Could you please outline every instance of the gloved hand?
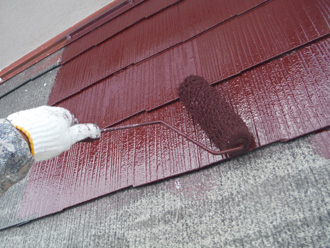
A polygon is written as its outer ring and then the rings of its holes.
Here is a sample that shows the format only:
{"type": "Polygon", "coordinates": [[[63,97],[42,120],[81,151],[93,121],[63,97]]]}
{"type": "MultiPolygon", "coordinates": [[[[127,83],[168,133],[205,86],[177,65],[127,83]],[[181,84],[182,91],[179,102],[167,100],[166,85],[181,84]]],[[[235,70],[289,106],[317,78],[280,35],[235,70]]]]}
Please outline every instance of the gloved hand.
{"type": "Polygon", "coordinates": [[[56,156],[69,149],[75,143],[88,138],[96,139],[100,138],[101,132],[97,125],[93,124],[79,124],[72,114],[66,109],[59,107],[42,106],[32,109],[26,110],[11,114],[7,118],[13,125],[27,136],[29,140],[31,152],[34,155],[35,161],[47,160],[56,156]]]}

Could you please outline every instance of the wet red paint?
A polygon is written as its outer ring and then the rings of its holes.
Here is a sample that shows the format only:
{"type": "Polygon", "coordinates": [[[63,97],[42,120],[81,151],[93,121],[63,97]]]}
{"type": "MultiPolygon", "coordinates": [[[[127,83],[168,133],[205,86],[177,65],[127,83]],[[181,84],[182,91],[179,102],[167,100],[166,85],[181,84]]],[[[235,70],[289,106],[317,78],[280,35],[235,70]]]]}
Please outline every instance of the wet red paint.
{"type": "MultiPolygon", "coordinates": [[[[67,207],[131,186],[138,186],[198,169],[228,158],[224,156],[213,156],[188,141],[162,126],[157,125],[108,133],[104,133],[100,140],[90,144],[83,143],[77,144],[68,152],[50,161],[36,164],[32,169],[19,213],[21,217],[39,217],[59,211],[67,207]]],[[[255,143],[252,149],[281,140],[285,141],[321,129],[330,125],[330,90],[328,86],[330,81],[330,38],[327,38],[247,71],[240,75],[215,86],[221,96],[229,102],[246,123],[254,137],[255,143]]],[[[100,110],[102,99],[112,99],[100,92],[114,89],[112,94],[119,94],[118,88],[130,88],[119,78],[113,81],[118,83],[118,87],[96,89],[103,85],[108,87],[109,82],[103,82],[69,99],[66,107],[78,110],[77,106],[86,102],[76,114],[78,118],[91,122],[98,122],[105,126],[110,123],[118,121],[115,116],[132,107],[132,102],[128,105],[119,105],[106,113],[106,108],[111,108],[111,100],[106,100],[107,104],[100,110]],[[126,87],[119,87],[122,83],[126,87]]],[[[186,112],[181,102],[177,101],[150,112],[143,112],[119,124],[125,125],[155,120],[164,120],[195,139],[211,146],[207,137],[186,112]]]]}
{"type": "Polygon", "coordinates": [[[183,17],[175,14],[176,5],[144,21],[81,55],[74,60],[64,65],[59,72],[48,103],[53,104],[125,68],[129,65],[136,66],[150,74],[146,86],[151,90],[144,93],[150,97],[150,105],[146,109],[152,109],[176,98],[175,91],[177,85],[188,73],[195,73],[203,75],[209,82],[215,82],[228,78],[256,65],[320,37],[330,33],[330,8],[324,8],[325,2],[321,0],[312,3],[307,0],[303,1],[290,1],[290,5],[285,0],[278,0],[267,3],[247,13],[222,24],[192,39],[182,43],[182,29],[177,25],[183,17]],[[157,35],[150,31],[157,29],[156,26],[166,26],[170,33],[161,30],[157,35]],[[168,50],[140,63],[139,62],[171,46],[175,46],[168,50]],[[160,96],[153,92],[161,92],[160,96]],[[282,25],[284,20],[287,25],[282,25]],[[304,31],[299,27],[305,27],[304,31]]]}
{"type": "MultiPolygon", "coordinates": [[[[111,22],[107,22],[96,30],[89,33],[77,41],[69,45],[66,52],[63,57],[62,63],[65,63],[88,49],[101,43],[109,39],[113,36],[136,24],[144,19],[149,18],[159,12],[176,4],[178,4],[175,10],[168,10],[169,13],[174,12],[174,16],[181,15],[181,22],[176,25],[182,25],[181,29],[185,30],[183,31],[181,39],[184,40],[188,39],[206,30],[231,17],[242,13],[266,1],[264,0],[250,0],[242,2],[230,2],[223,0],[213,0],[203,2],[202,7],[200,1],[196,0],[183,1],[179,0],[164,0],[162,1],[147,1],[133,8],[117,17],[112,19],[108,17],[111,22]]],[[[143,34],[149,31],[144,26],[141,28],[143,34]]],[[[135,6],[142,0],[137,2],[134,2],[135,6]]],[[[166,30],[165,34],[170,35],[167,30],[166,30]]]]}
{"type": "MultiPolygon", "coordinates": [[[[69,109],[83,122],[95,122],[102,127],[112,125],[140,112],[145,110],[149,111],[170,101],[177,98],[176,86],[188,75],[193,74],[205,75],[195,68],[200,65],[193,49],[187,54],[178,49],[176,50],[167,52],[166,60],[163,56],[157,56],[151,64],[143,63],[129,68],[101,82],[62,102],[58,105],[69,109]],[[92,99],[93,105],[86,101],[87,97],[92,99]],[[165,65],[172,66],[173,70],[167,69],[165,65]],[[174,63],[178,58],[181,63],[174,63]],[[195,59],[187,59],[195,57],[195,59]],[[166,72],[171,71],[171,73],[166,72]]],[[[315,56],[319,60],[323,57],[330,57],[329,50],[330,50],[329,39],[325,39],[320,42],[318,42],[299,51],[306,60],[312,60],[315,56]]],[[[298,68],[290,68],[291,76],[296,77],[298,81],[304,71],[304,64],[300,64],[298,68]]],[[[325,70],[325,76],[327,72],[326,66],[327,60],[319,62],[314,62],[323,66],[319,68],[312,68],[319,71],[325,70]]],[[[293,66],[291,62],[287,62],[283,67],[289,69],[288,65],[293,66]]],[[[217,73],[216,67],[208,69],[217,73]]],[[[222,78],[216,78],[213,76],[214,81],[218,81],[222,78]]],[[[324,84],[319,87],[324,87],[328,84],[324,84]]],[[[294,57],[298,62],[300,58],[294,57]]],[[[270,74],[273,69],[269,69],[270,74]]],[[[280,61],[284,60],[281,57],[280,61]]]]}
{"type": "MultiPolygon", "coordinates": [[[[182,43],[191,38],[199,35],[202,30],[208,29],[224,21],[238,13],[242,13],[242,7],[238,4],[234,5],[227,1],[210,1],[206,6],[205,11],[209,10],[209,16],[207,15],[202,19],[201,24],[197,21],[186,21],[196,17],[189,15],[189,11],[183,11],[187,8],[193,9],[199,7],[195,0],[190,1],[184,1],[152,16],[121,32],[97,46],[90,49],[64,65],[59,72],[49,100],[49,104],[53,104],[109,76],[131,65],[137,64],[171,47],[171,52],[174,54],[176,49],[191,50],[192,46],[198,48],[194,45],[195,39],[189,41],[186,46],[184,42],[182,49],[182,43]],[[216,13],[213,9],[219,9],[219,3],[222,9],[228,10],[223,13],[216,13]],[[212,17],[210,22],[205,21],[208,16],[212,17]]],[[[220,25],[210,31],[214,36],[224,28],[230,37],[233,26],[229,26],[224,22],[224,26],[220,25]]],[[[255,7],[256,1],[249,1],[245,10],[255,7]]],[[[239,25],[246,20],[239,19],[234,25],[239,25]]],[[[208,47],[212,44],[202,43],[200,49],[204,46],[208,47]]],[[[259,11],[262,18],[264,18],[263,11],[259,11]]],[[[208,42],[213,43],[212,38],[208,38],[208,42]]],[[[270,26],[264,26],[260,28],[268,29],[270,26]]],[[[63,59],[67,53],[72,53],[64,51],[63,59]]],[[[264,8],[268,6],[267,4],[259,8],[264,8]]],[[[87,40],[85,41],[89,44],[94,44],[87,40]]],[[[283,8],[283,4],[277,4],[283,8]]],[[[252,39],[246,42],[254,42],[252,39]]],[[[259,4],[264,1],[257,1],[259,4]]],[[[301,41],[306,42],[306,39],[301,41]]]]}
{"type": "MultiPolygon", "coordinates": [[[[170,6],[180,1],[180,0],[146,1],[134,1],[135,8],[131,8],[132,3],[125,8],[129,8],[126,12],[120,15],[112,17],[113,15],[105,17],[110,20],[93,31],[88,33],[82,37],[78,40],[68,45],[66,51],[63,56],[62,61],[63,64],[87,50],[109,39],[115,35],[121,32],[144,19],[148,18],[161,10],[170,6]]],[[[87,30],[82,30],[85,32],[90,30],[90,28],[87,30]]],[[[121,8],[120,12],[124,12],[121,8]]]]}
{"type": "Polygon", "coordinates": [[[94,16],[93,20],[92,20],[84,25],[81,26],[77,29],[70,33],[70,46],[69,50],[72,51],[72,42],[77,43],[81,45],[82,43],[77,39],[85,39],[87,34],[87,36],[91,34],[91,33],[95,33],[97,28],[104,25],[119,16],[123,16],[124,13],[135,6],[146,0],[133,0],[135,1],[127,0],[117,0],[111,4],[106,10],[102,10],[98,11],[91,16],[89,18],[94,16]]]}
{"type": "Polygon", "coordinates": [[[143,70],[139,70],[132,66],[131,69],[119,73],[84,91],[73,97],[62,102],[60,106],[67,108],[78,118],[80,122],[91,122],[96,123],[102,128],[107,127],[109,123],[113,124],[128,118],[134,115],[144,111],[144,102],[143,91],[147,78],[143,70]],[[106,117],[101,119],[100,116],[106,117]]]}

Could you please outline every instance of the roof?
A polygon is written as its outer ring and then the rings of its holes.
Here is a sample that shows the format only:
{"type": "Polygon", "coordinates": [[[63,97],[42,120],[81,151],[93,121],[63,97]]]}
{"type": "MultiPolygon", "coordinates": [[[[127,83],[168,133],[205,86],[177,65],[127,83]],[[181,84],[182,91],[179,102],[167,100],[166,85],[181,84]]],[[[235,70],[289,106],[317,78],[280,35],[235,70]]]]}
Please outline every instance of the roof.
{"type": "MultiPolygon", "coordinates": [[[[82,29],[77,37],[65,47],[59,62],[60,67],[48,104],[68,108],[82,122],[96,123],[102,127],[140,123],[153,120],[164,120],[203,143],[209,143],[208,139],[185,111],[177,96],[176,87],[189,74],[199,74],[206,78],[232,106],[247,124],[254,138],[253,150],[277,141],[287,141],[329,126],[329,64],[329,9],[326,1],[286,1],[282,0],[233,2],[229,1],[205,1],[201,12],[200,1],[138,1],[132,8],[128,8],[119,14],[86,30],[82,29]]],[[[41,217],[94,198],[132,186],[139,186],[205,167],[229,158],[226,156],[216,156],[209,154],[162,126],[153,126],[104,134],[99,142],[75,145],[70,151],[50,161],[36,164],[32,169],[20,208],[19,215],[24,219],[41,217]]],[[[324,156],[329,156],[324,148],[328,144],[321,138],[317,138],[324,156]]],[[[328,137],[329,131],[325,130],[318,137],[328,137]]]]}

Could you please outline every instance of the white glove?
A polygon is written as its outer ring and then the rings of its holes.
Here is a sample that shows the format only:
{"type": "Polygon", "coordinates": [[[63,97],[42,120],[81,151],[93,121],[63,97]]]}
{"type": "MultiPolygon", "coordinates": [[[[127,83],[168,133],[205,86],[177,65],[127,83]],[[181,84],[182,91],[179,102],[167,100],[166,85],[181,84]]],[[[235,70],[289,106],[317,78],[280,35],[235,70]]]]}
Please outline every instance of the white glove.
{"type": "Polygon", "coordinates": [[[56,156],[69,149],[74,144],[87,138],[96,139],[100,138],[101,133],[99,128],[94,124],[77,124],[77,121],[74,117],[68,110],[58,107],[42,106],[37,108],[26,110],[11,114],[7,118],[15,127],[25,133],[29,140],[31,152],[33,154],[36,161],[47,160],[56,156]]]}

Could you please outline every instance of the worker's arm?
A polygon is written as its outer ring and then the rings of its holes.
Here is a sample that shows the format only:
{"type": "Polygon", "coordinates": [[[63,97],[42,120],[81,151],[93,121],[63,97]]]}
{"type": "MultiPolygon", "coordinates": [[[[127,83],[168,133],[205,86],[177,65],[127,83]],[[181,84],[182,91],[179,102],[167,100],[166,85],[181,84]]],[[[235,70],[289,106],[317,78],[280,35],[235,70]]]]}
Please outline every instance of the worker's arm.
{"type": "Polygon", "coordinates": [[[0,119],[0,196],[4,194],[9,187],[21,180],[25,177],[34,161],[34,159],[32,155],[28,144],[21,135],[11,123],[6,119],[0,119]]]}
{"type": "Polygon", "coordinates": [[[77,124],[77,121],[69,111],[63,108],[46,106],[42,106],[37,108],[21,111],[10,115],[5,119],[1,119],[0,132],[0,196],[11,186],[24,178],[29,170],[34,161],[38,161],[47,160],[55,157],[70,148],[74,144],[87,138],[96,139],[100,138],[100,129],[94,124],[77,124]]]}

